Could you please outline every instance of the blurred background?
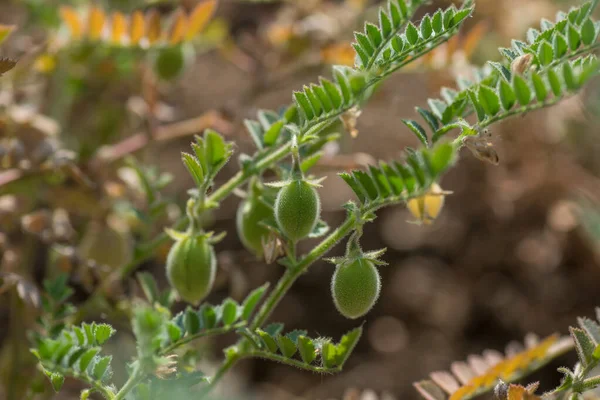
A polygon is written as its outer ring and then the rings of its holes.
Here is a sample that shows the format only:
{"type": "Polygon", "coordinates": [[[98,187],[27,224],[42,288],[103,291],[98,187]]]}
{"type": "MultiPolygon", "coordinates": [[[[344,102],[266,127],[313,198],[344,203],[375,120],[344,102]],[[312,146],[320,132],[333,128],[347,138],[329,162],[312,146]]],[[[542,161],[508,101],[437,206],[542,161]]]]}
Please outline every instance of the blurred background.
{"type": "MultiPolygon", "coordinates": [[[[120,333],[109,342],[117,382],[125,379],[123,366],[136,352],[121,298],[142,295],[132,276],[106,290],[101,301],[88,300],[103,278],[135,257],[133,244],[147,242],[178,218],[192,183],[180,160],[180,151],[187,151],[193,135],[211,126],[236,143],[238,154],[255,152],[242,120],[255,117],[258,109],[277,109],[290,103],[292,91],[330,74],[330,64],[353,64],[349,41],[365,20],[376,20],[376,0],[220,1],[214,18],[179,54],[169,55],[77,42],[76,24],[58,6],[68,6],[84,15],[92,4],[107,12],[141,10],[164,22],[181,8],[189,13],[197,3],[193,0],[154,2],[139,0],[71,1],[49,0],[1,0],[0,24],[17,26],[0,49],[0,55],[20,60],[15,70],[0,79],[0,399],[25,399],[31,385],[48,385],[37,373],[26,332],[36,327],[42,282],[65,271],[75,292],[71,302],[83,307],[76,318],[112,323],[120,333]]],[[[458,164],[441,182],[443,189],[452,191],[438,220],[431,227],[408,224],[412,217],[404,207],[385,208],[366,229],[362,245],[367,249],[389,248],[384,258],[390,265],[382,268],[382,296],[364,320],[365,334],[340,375],[321,376],[264,361],[250,360],[240,363],[224,381],[219,393],[263,399],[417,399],[412,383],[486,348],[499,349],[533,331],[542,337],[557,332],[565,335],[578,316],[594,316],[594,307],[599,305],[600,175],[598,132],[600,121],[600,89],[595,83],[578,95],[551,108],[500,123],[491,129],[501,164],[496,166],[477,160],[465,149],[458,164]]],[[[455,77],[472,73],[471,66],[500,58],[496,47],[509,46],[511,38],[523,38],[528,28],[579,2],[563,0],[476,0],[476,11],[457,39],[388,80],[372,98],[357,121],[358,136],[344,134],[338,145],[330,146],[313,173],[328,177],[321,190],[324,217],[332,227],[342,222],[345,213],[340,206],[354,195],[335,173],[381,160],[398,159],[404,147],[418,144],[401,122],[445,86],[453,86],[455,77]]],[[[272,317],[290,329],[301,328],[312,334],[337,338],[363,321],[349,321],[338,314],[329,295],[332,266],[320,261],[291,289],[272,317]]],[[[212,229],[229,233],[217,247],[219,267],[216,287],[208,301],[216,303],[228,296],[238,300],[265,281],[273,282],[282,274],[281,266],[258,261],[243,248],[235,233],[235,214],[239,199],[232,195],[211,216],[212,229]]],[[[233,343],[234,336],[204,341],[189,357],[208,373],[217,366],[222,348],[233,343]]],[[[542,381],[543,391],[558,384],[557,365],[574,365],[575,355],[568,353],[529,379],[542,381]]],[[[151,272],[165,286],[164,263],[169,244],[134,270],[151,272]]],[[[59,396],[48,391],[39,398],[78,398],[80,383],[68,380],[59,396]]],[[[419,10],[416,19],[450,3],[437,0],[419,10]]],[[[217,185],[236,172],[240,166],[233,160],[218,177],[217,185]]],[[[313,242],[305,241],[300,248],[309,250],[313,242]]]]}

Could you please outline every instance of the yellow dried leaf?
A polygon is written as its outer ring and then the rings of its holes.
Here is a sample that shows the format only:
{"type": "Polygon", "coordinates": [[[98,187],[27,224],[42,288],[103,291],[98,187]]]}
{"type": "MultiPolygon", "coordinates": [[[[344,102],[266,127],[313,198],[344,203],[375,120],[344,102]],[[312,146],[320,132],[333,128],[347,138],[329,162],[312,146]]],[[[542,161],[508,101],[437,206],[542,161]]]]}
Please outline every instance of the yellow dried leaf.
{"type": "Polygon", "coordinates": [[[73,38],[78,39],[82,37],[83,33],[83,27],[81,21],[77,12],[71,7],[65,6],[62,6],[59,11],[60,16],[64,24],[67,25],[73,38]]]}
{"type": "MultiPolygon", "coordinates": [[[[518,378],[520,373],[531,369],[533,365],[545,359],[551,346],[558,340],[559,335],[551,335],[536,346],[519,353],[509,358],[499,362],[484,373],[471,379],[470,381],[458,389],[450,396],[450,400],[461,400],[468,397],[473,394],[485,391],[491,389],[497,380],[501,379],[505,381],[510,381],[518,378]]],[[[525,391],[529,397],[521,397],[509,398],[509,400],[532,400],[537,399],[537,397],[525,391]]],[[[520,395],[521,391],[515,388],[515,396],[520,395]]]]}
{"type": "Polygon", "coordinates": [[[155,10],[151,10],[146,17],[146,34],[149,44],[153,44],[159,40],[161,36],[161,21],[160,14],[155,10]]]}
{"type": "Polygon", "coordinates": [[[12,32],[16,27],[15,25],[6,25],[0,24],[0,43],[2,43],[12,32]]]}
{"type": "Polygon", "coordinates": [[[129,34],[130,36],[130,44],[135,45],[139,44],[139,43],[145,34],[145,21],[143,13],[140,11],[135,11],[131,17],[129,34]]]}
{"type": "Polygon", "coordinates": [[[216,9],[217,4],[217,0],[205,0],[207,1],[200,2],[194,9],[190,15],[186,33],[185,36],[186,40],[190,40],[205,28],[208,22],[212,17],[216,9]]]}
{"type": "Polygon", "coordinates": [[[111,32],[111,41],[115,44],[122,44],[122,41],[127,29],[127,22],[126,18],[122,13],[118,12],[114,12],[112,15],[111,32]]]}
{"type": "Polygon", "coordinates": [[[91,40],[97,40],[101,38],[104,25],[106,17],[104,11],[99,8],[94,6],[90,10],[88,17],[88,35],[91,40]]]}
{"type": "Polygon", "coordinates": [[[354,50],[349,42],[342,42],[326,46],[321,51],[321,58],[324,63],[329,64],[338,64],[350,66],[354,66],[355,54],[354,50]]]}
{"type": "Polygon", "coordinates": [[[181,42],[184,38],[187,26],[187,18],[183,10],[179,9],[173,18],[173,22],[170,30],[169,41],[170,44],[177,44],[181,42]]]}

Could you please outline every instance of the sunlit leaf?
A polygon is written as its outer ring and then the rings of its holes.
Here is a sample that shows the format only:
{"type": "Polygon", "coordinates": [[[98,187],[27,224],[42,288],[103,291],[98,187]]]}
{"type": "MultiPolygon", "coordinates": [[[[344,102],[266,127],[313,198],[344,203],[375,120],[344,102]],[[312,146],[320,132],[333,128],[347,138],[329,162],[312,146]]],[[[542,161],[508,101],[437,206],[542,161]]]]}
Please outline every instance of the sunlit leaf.
{"type": "Polygon", "coordinates": [[[66,6],[62,6],[59,11],[62,21],[69,27],[70,33],[73,38],[78,39],[83,36],[83,25],[78,14],[72,7],[66,6]]]}
{"type": "Polygon", "coordinates": [[[88,37],[92,40],[97,40],[101,38],[106,18],[104,11],[97,7],[93,6],[90,10],[88,17],[88,37]]]}
{"type": "Polygon", "coordinates": [[[173,19],[170,31],[169,42],[171,44],[177,44],[181,42],[184,38],[187,27],[187,18],[183,10],[179,9],[173,19]]]}
{"type": "Polygon", "coordinates": [[[186,40],[190,40],[203,30],[206,26],[208,22],[212,17],[216,9],[217,4],[217,0],[206,0],[199,3],[192,12],[189,17],[189,21],[185,37],[186,37],[186,40]]]}
{"type": "Polygon", "coordinates": [[[130,38],[130,42],[133,46],[139,44],[141,40],[145,35],[146,30],[145,25],[145,19],[143,13],[140,11],[135,11],[131,17],[129,33],[130,38]]]}
{"type": "Polygon", "coordinates": [[[111,41],[115,44],[119,45],[122,44],[123,38],[125,36],[127,29],[127,21],[125,16],[121,13],[117,11],[112,14],[111,23],[111,41]]]}
{"type": "Polygon", "coordinates": [[[159,12],[155,10],[151,10],[146,16],[146,36],[148,40],[149,44],[153,44],[159,40],[160,40],[162,31],[161,30],[161,20],[159,12]]]}

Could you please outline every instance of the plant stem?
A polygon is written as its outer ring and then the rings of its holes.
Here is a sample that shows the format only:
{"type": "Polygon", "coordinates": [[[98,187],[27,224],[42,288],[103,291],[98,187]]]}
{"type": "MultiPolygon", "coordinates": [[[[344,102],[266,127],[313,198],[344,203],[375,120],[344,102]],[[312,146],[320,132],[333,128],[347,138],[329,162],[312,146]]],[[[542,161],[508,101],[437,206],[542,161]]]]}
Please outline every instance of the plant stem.
{"type": "Polygon", "coordinates": [[[194,340],[204,337],[223,334],[234,331],[245,326],[246,324],[245,322],[241,322],[236,324],[224,327],[205,330],[203,330],[195,334],[187,336],[183,338],[161,350],[159,354],[164,355],[169,353],[173,351],[177,348],[194,340]]]}
{"type": "Polygon", "coordinates": [[[124,399],[127,394],[145,377],[145,375],[139,365],[137,364],[129,378],[112,400],[120,400],[124,399]]]}
{"type": "Polygon", "coordinates": [[[264,303],[250,325],[251,330],[260,327],[268,318],[274,309],[298,277],[304,273],[311,265],[325,254],[336,244],[346,236],[353,230],[355,223],[355,219],[354,215],[349,215],[343,224],[329,235],[299,261],[293,268],[287,269],[283,276],[281,277],[276,286],[264,303]]]}
{"type": "Polygon", "coordinates": [[[207,393],[214,389],[216,385],[228,370],[232,368],[238,361],[246,356],[246,353],[239,353],[234,356],[231,356],[226,359],[216,372],[207,387],[204,393],[207,393]]]}

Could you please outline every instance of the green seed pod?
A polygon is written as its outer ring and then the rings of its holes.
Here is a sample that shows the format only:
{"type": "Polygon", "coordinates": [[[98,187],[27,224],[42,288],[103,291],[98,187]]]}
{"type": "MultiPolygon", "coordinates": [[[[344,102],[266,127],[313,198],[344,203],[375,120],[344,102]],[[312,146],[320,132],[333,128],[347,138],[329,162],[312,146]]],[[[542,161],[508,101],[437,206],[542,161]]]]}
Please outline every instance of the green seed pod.
{"type": "Polygon", "coordinates": [[[302,179],[296,179],[291,181],[279,190],[275,203],[275,217],[278,225],[282,232],[291,240],[295,242],[308,236],[318,222],[320,215],[320,198],[314,186],[302,179]]]}
{"type": "Polygon", "coordinates": [[[245,247],[251,252],[260,258],[263,253],[262,240],[268,236],[269,232],[267,228],[260,224],[260,222],[272,216],[274,211],[259,199],[259,193],[252,189],[248,197],[241,202],[238,208],[236,217],[237,231],[239,237],[245,247]]]}
{"type": "Polygon", "coordinates": [[[213,285],[216,273],[216,258],[214,249],[206,235],[198,234],[183,234],[173,245],[168,254],[166,267],[167,277],[170,284],[178,293],[183,300],[196,305],[208,295],[213,285]]]}
{"type": "Polygon", "coordinates": [[[191,61],[193,57],[193,48],[192,50],[184,44],[184,45],[171,46],[160,49],[154,60],[154,69],[156,74],[163,80],[171,80],[177,78],[191,61]]]}
{"type": "Polygon", "coordinates": [[[351,319],[355,319],[364,315],[371,309],[378,299],[380,292],[380,276],[377,269],[372,261],[364,258],[358,258],[348,263],[342,263],[337,266],[331,282],[331,290],[335,306],[342,315],[351,319]]]}

